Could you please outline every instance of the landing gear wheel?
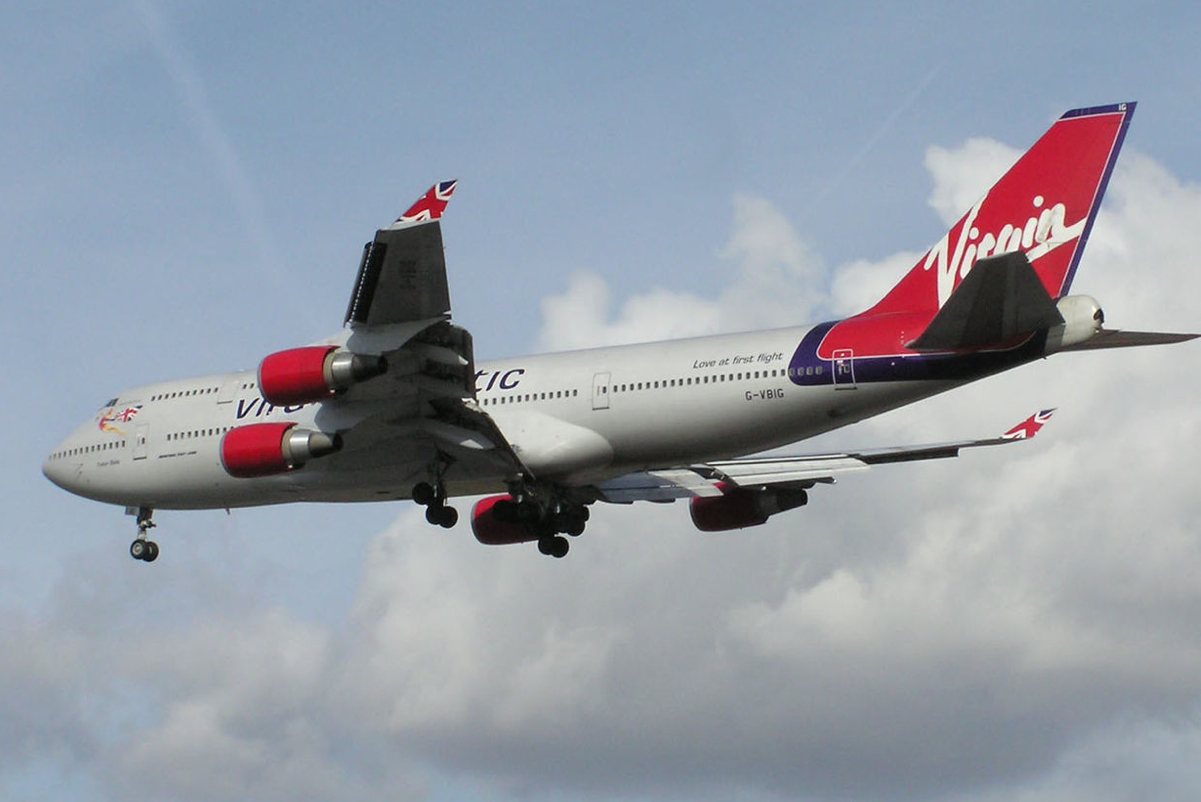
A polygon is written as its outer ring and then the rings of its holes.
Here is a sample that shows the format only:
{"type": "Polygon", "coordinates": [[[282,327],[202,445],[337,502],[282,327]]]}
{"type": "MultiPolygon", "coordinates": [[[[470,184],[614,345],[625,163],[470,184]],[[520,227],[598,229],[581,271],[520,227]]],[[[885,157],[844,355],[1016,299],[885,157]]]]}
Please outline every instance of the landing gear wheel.
{"type": "Polygon", "coordinates": [[[586,508],[580,507],[569,507],[554,514],[551,520],[554,531],[564,533],[573,537],[579,536],[585,530],[587,518],[586,508]]]}
{"type": "Polygon", "coordinates": [[[157,559],[159,552],[159,548],[156,542],[143,539],[139,539],[132,542],[130,546],[130,555],[136,560],[147,562],[152,562],[157,559]]]}
{"type": "Polygon", "coordinates": [[[152,519],[153,509],[146,507],[139,507],[136,512],[137,518],[137,537],[131,544],[129,549],[131,557],[139,561],[152,562],[157,558],[159,551],[157,544],[147,539],[147,535],[150,529],[154,528],[156,525],[152,519]]]}
{"type": "Polygon", "coordinates": [[[430,484],[426,482],[420,482],[413,487],[411,494],[413,501],[422,506],[430,506],[436,502],[437,498],[437,493],[434,487],[430,484]]]}
{"type": "Polygon", "coordinates": [[[566,538],[559,536],[550,536],[539,539],[538,546],[540,553],[557,558],[562,558],[569,552],[570,545],[566,538]]]}
{"type": "Polygon", "coordinates": [[[449,529],[455,526],[459,519],[459,515],[456,509],[440,503],[428,506],[425,515],[427,522],[434,525],[449,529]]]}

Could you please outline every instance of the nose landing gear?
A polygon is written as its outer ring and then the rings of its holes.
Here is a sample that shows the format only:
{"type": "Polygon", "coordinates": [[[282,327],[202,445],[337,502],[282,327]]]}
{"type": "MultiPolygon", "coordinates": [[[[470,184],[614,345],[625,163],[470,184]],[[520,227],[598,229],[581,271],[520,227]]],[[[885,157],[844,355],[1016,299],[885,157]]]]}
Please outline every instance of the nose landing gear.
{"type": "Polygon", "coordinates": [[[149,508],[137,508],[137,537],[130,545],[130,554],[134,559],[149,562],[156,560],[159,554],[159,546],[153,541],[147,539],[147,532],[157,525],[152,521],[153,510],[149,508]]]}

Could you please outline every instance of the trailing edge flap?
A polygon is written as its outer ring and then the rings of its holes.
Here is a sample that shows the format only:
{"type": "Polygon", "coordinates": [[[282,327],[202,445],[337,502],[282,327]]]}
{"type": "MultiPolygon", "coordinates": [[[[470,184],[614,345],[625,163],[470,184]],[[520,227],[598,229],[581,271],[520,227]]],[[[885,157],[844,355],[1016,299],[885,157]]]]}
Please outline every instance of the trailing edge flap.
{"type": "Polygon", "coordinates": [[[379,326],[446,316],[450,310],[450,305],[440,224],[437,220],[404,227],[379,229],[373,242],[366,243],[355,285],[348,307],[345,322],[353,325],[379,326]]]}
{"type": "Polygon", "coordinates": [[[1024,253],[1014,252],[978,260],[921,335],[906,346],[915,351],[939,351],[981,347],[1003,343],[1016,337],[1061,324],[1065,321],[1024,253]]]}

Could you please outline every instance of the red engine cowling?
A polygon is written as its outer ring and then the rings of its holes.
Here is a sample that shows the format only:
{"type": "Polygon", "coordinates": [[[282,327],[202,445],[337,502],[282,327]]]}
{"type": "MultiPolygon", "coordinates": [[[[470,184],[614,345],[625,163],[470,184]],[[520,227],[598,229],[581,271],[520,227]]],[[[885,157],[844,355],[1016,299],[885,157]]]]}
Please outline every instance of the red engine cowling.
{"type": "Polygon", "coordinates": [[[321,457],[337,451],[341,446],[340,437],[322,432],[298,428],[293,422],[251,424],[233,428],[223,436],[220,446],[220,457],[224,468],[231,476],[242,478],[261,477],[285,472],[301,466],[310,459],[321,457]]]}
{"type": "Polygon", "coordinates": [[[718,497],[699,497],[691,499],[690,512],[693,523],[699,530],[709,532],[733,530],[762,524],[775,514],[807,504],[807,493],[802,489],[752,489],[722,486],[723,495],[718,497]]]}
{"type": "Polygon", "coordinates": [[[498,516],[495,508],[498,503],[514,503],[513,498],[507,494],[482,498],[474,505],[472,515],[472,530],[477,540],[486,545],[505,545],[531,541],[539,539],[525,524],[513,520],[514,516],[498,516]]]}
{"type": "Polygon", "coordinates": [[[381,374],[387,369],[383,357],[362,355],[340,350],[333,346],[310,346],[273,353],[262,360],[258,372],[258,385],[264,399],[277,406],[299,405],[323,399],[354,384],[381,374]]]}

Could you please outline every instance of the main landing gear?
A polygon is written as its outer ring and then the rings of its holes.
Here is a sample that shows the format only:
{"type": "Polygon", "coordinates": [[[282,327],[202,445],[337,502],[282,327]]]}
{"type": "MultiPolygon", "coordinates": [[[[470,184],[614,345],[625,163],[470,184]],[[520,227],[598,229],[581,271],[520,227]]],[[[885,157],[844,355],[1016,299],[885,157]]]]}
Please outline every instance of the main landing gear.
{"type": "Polygon", "coordinates": [[[152,562],[156,560],[159,554],[159,545],[147,538],[147,532],[157,525],[152,521],[153,510],[149,508],[139,508],[137,512],[137,537],[130,545],[130,555],[136,560],[147,562],[152,562]]]}
{"type": "Polygon", "coordinates": [[[582,505],[564,505],[546,513],[541,521],[534,525],[539,533],[538,548],[540,553],[557,558],[563,558],[569,552],[570,543],[562,534],[576,537],[583,533],[589,517],[589,509],[582,505]]]}
{"type": "Polygon", "coordinates": [[[574,538],[583,533],[589,516],[589,509],[582,505],[559,505],[555,509],[546,511],[540,520],[534,524],[535,531],[539,532],[538,547],[540,553],[559,559],[564,557],[569,552],[570,543],[563,533],[574,538]]]}
{"type": "Polygon", "coordinates": [[[427,482],[420,482],[413,487],[411,494],[413,500],[418,504],[426,507],[425,517],[430,524],[449,529],[455,526],[459,517],[457,510],[446,505],[446,496],[445,491],[440,482],[435,486],[427,482]]]}
{"type": "Polygon", "coordinates": [[[519,500],[502,500],[491,508],[498,519],[505,522],[522,524],[536,539],[540,553],[557,558],[565,557],[570,548],[570,542],[563,534],[575,537],[583,533],[589,518],[589,510],[584,504],[560,502],[549,503],[527,495],[519,500]]]}

